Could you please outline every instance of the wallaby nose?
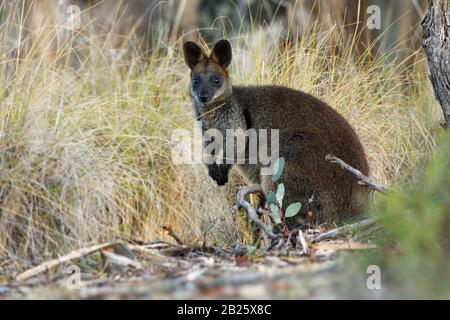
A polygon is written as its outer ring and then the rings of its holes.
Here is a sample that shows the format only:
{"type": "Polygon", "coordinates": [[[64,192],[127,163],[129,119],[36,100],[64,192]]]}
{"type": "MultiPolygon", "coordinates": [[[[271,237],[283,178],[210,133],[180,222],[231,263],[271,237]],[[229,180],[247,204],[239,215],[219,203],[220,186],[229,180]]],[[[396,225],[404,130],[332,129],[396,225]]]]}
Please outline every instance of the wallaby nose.
{"type": "Polygon", "coordinates": [[[199,98],[200,102],[205,103],[207,102],[209,97],[208,96],[208,95],[203,94],[199,96],[199,98]]]}

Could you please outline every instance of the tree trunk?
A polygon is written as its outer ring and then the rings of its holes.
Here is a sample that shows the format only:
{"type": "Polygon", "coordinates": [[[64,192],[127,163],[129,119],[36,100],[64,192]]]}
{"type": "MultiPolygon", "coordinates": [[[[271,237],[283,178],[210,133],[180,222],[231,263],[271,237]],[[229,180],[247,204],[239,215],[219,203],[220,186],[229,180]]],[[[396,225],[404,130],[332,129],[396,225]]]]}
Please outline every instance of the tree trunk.
{"type": "Polygon", "coordinates": [[[445,119],[444,128],[450,128],[450,0],[430,0],[428,10],[422,22],[423,32],[422,45],[427,59],[430,72],[430,77],[434,90],[435,95],[443,110],[445,119]]]}

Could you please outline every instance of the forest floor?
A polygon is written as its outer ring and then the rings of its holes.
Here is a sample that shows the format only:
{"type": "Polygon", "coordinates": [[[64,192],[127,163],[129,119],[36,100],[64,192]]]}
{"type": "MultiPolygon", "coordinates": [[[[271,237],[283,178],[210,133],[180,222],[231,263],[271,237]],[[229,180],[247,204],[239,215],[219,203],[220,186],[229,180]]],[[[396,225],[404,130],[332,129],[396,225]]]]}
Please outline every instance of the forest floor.
{"type": "Polygon", "coordinates": [[[381,297],[372,295],[381,293],[368,290],[366,286],[367,275],[362,271],[356,277],[354,269],[347,266],[357,254],[376,248],[370,241],[361,241],[349,237],[341,239],[327,239],[319,242],[307,244],[307,249],[290,247],[276,248],[269,251],[241,245],[231,249],[192,247],[166,241],[156,241],[146,244],[128,244],[118,243],[95,246],[74,251],[67,255],[40,265],[17,275],[14,280],[0,282],[0,299],[306,299],[373,298],[381,297]]]}

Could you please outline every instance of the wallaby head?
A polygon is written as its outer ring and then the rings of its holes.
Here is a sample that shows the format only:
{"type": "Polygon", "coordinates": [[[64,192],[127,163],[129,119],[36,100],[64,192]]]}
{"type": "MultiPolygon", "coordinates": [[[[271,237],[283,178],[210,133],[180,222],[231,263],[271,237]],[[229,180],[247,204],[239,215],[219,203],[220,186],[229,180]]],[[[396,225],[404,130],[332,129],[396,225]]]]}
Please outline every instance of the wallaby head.
{"type": "Polygon", "coordinates": [[[227,68],[231,62],[232,56],[232,50],[230,44],[227,40],[220,40],[215,45],[210,54],[205,53],[195,42],[186,42],[183,47],[185,61],[187,65],[191,70],[191,79],[189,89],[191,95],[197,108],[204,109],[209,106],[218,104],[223,102],[225,98],[231,94],[232,87],[227,68]]]}

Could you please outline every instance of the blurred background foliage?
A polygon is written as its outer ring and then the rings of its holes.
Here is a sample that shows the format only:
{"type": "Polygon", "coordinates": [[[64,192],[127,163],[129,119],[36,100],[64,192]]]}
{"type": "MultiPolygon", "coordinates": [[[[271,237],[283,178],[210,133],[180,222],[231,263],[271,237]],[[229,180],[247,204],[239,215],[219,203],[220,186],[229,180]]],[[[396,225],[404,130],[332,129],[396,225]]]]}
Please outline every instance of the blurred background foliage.
{"type": "MultiPolygon", "coordinates": [[[[320,32],[335,29],[347,43],[353,42],[355,55],[361,55],[366,49],[375,54],[381,51],[392,52],[392,47],[405,60],[419,48],[421,31],[420,22],[427,4],[426,0],[250,0],[133,0],[129,1],[79,0],[2,0],[3,7],[15,7],[13,13],[15,20],[24,24],[25,28],[19,31],[11,30],[10,38],[16,41],[27,38],[31,30],[63,23],[71,13],[67,10],[70,5],[77,5],[81,10],[83,32],[90,28],[96,27],[96,37],[100,37],[106,30],[115,47],[138,46],[150,49],[161,46],[157,42],[164,41],[166,45],[179,45],[181,41],[204,39],[209,43],[226,35],[230,38],[249,32],[253,32],[262,27],[281,34],[285,41],[294,41],[314,31],[320,38],[320,32]],[[379,7],[381,28],[370,30],[365,27],[368,16],[373,14],[372,4],[379,7]]],[[[38,45],[46,50],[53,50],[56,44],[43,43],[38,45]]],[[[48,42],[50,38],[41,36],[33,41],[37,43],[48,42]]],[[[12,13],[4,11],[3,18],[12,13]]]]}
{"type": "Polygon", "coordinates": [[[414,184],[406,186],[405,192],[392,192],[388,197],[380,198],[372,212],[381,219],[383,228],[381,234],[375,239],[380,248],[362,259],[362,266],[375,265],[380,266],[384,293],[384,297],[394,298],[421,299],[450,299],[450,135],[448,131],[439,136],[439,147],[427,167],[414,184]]]}

